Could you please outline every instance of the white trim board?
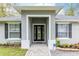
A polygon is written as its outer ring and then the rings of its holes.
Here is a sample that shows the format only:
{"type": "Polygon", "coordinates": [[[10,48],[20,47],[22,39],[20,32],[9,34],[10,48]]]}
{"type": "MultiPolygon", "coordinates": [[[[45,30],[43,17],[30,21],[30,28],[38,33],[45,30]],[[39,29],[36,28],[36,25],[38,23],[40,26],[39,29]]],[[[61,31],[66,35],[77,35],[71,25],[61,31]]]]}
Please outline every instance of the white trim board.
{"type": "Polygon", "coordinates": [[[26,25],[27,29],[26,27],[27,30],[26,33],[27,40],[29,40],[28,35],[29,35],[28,30],[29,30],[28,27],[29,23],[28,25],[29,21],[28,22],[29,18],[30,17],[48,17],[49,22],[48,20],[49,24],[49,39],[46,41],[51,40],[51,15],[47,14],[49,15],[44,15],[40,14],[42,15],[39,14],[29,15],[30,14],[26,15],[26,23],[27,21],[26,25]]]}
{"type": "Polygon", "coordinates": [[[38,15],[25,15],[28,17],[50,17],[52,15],[40,15],[36,14],[38,15]]]}

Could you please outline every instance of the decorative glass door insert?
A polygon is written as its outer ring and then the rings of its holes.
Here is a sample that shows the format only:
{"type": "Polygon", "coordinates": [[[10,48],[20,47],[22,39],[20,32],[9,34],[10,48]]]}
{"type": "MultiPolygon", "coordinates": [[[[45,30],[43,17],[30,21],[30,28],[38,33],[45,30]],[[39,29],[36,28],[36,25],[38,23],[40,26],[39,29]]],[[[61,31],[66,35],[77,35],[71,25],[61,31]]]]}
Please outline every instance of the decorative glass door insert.
{"type": "Polygon", "coordinates": [[[44,31],[45,33],[44,29],[44,25],[34,25],[34,41],[44,41],[44,31]]]}

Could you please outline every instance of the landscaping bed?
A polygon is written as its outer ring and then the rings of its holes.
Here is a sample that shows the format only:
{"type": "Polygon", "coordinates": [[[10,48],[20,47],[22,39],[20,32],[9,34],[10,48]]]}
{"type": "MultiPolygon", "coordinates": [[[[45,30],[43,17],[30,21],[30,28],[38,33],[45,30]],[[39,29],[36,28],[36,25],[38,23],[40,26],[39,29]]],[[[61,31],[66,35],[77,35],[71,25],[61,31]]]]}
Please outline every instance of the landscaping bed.
{"type": "Polygon", "coordinates": [[[73,44],[63,44],[61,45],[59,40],[57,40],[56,43],[57,49],[62,50],[70,50],[75,51],[73,50],[79,51],[79,43],[73,44]]]}
{"type": "Polygon", "coordinates": [[[59,47],[64,48],[68,48],[79,49],[79,43],[75,44],[64,44],[59,46],[59,47]]]}
{"type": "Polygon", "coordinates": [[[65,48],[57,47],[56,50],[65,51],[72,51],[77,52],[78,51],[79,53],[79,49],[69,48],[65,48]]]}

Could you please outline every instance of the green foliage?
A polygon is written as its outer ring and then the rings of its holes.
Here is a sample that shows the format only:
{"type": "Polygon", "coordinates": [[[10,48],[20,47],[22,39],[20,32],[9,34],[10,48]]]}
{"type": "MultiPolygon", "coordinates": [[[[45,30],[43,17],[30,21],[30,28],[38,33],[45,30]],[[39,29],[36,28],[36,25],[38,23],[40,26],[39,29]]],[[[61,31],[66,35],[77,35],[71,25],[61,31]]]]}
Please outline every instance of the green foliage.
{"type": "Polygon", "coordinates": [[[21,45],[21,44],[17,42],[15,43],[10,43],[0,44],[0,46],[9,47],[20,47],[21,45]]]}
{"type": "Polygon", "coordinates": [[[18,47],[17,48],[15,47],[7,47],[1,46],[0,49],[0,56],[24,56],[26,54],[27,50],[28,49],[22,49],[18,47]]]}
{"type": "Polygon", "coordinates": [[[79,49],[79,44],[73,44],[71,48],[75,48],[79,49]]]}
{"type": "Polygon", "coordinates": [[[72,5],[71,3],[68,9],[67,8],[66,15],[69,16],[74,16],[74,8],[73,10],[72,5]]]}
{"type": "Polygon", "coordinates": [[[72,9],[68,9],[70,10],[67,10],[66,15],[69,16],[74,16],[74,11],[72,9]]]}
{"type": "Polygon", "coordinates": [[[79,49],[79,44],[64,44],[59,47],[64,48],[74,48],[75,50],[75,48],[79,49]]]}
{"type": "Polygon", "coordinates": [[[69,44],[63,44],[62,47],[65,48],[70,48],[71,45],[69,44]]]}
{"type": "Polygon", "coordinates": [[[6,16],[6,14],[2,12],[0,12],[0,17],[2,17],[6,16]]]}
{"type": "Polygon", "coordinates": [[[56,46],[59,47],[60,47],[60,41],[58,40],[56,40],[56,46]]]}
{"type": "Polygon", "coordinates": [[[6,12],[5,11],[6,7],[2,7],[4,6],[2,4],[0,7],[0,16],[4,17],[5,15],[6,17],[6,12]]]}
{"type": "Polygon", "coordinates": [[[11,16],[16,16],[21,14],[17,13],[19,12],[14,9],[13,11],[9,11],[13,8],[10,8],[14,6],[10,3],[0,3],[0,17],[11,16]]]}

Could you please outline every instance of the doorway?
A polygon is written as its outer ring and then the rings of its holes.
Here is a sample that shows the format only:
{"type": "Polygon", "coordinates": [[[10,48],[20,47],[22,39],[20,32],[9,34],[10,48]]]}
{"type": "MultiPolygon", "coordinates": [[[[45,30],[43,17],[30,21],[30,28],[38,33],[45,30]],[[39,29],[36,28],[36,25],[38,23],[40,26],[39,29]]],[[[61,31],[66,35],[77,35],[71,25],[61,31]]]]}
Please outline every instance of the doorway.
{"type": "Polygon", "coordinates": [[[36,43],[45,43],[46,41],[46,25],[44,24],[33,24],[33,41],[31,42],[36,43]]]}

